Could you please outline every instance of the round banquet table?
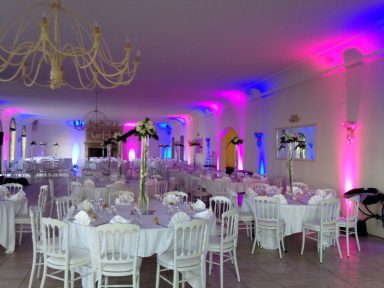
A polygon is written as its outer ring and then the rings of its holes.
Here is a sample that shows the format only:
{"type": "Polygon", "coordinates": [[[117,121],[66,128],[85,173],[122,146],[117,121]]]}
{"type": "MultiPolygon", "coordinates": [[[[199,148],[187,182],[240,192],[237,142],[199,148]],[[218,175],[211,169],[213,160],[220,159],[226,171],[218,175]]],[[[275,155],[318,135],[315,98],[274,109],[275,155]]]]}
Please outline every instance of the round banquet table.
{"type": "MultiPolygon", "coordinates": [[[[92,222],[89,226],[78,224],[72,220],[66,220],[70,225],[70,247],[83,248],[90,250],[92,257],[92,262],[95,263],[93,257],[96,246],[95,240],[96,227],[103,224],[109,223],[110,219],[117,215],[129,220],[133,224],[139,225],[141,229],[140,234],[138,252],[138,257],[148,257],[157,254],[161,254],[168,250],[173,244],[174,231],[172,227],[167,227],[172,215],[168,212],[168,208],[162,204],[152,200],[150,203],[149,215],[138,215],[134,213],[134,208],[133,204],[127,205],[116,205],[117,212],[113,213],[108,212],[111,209],[103,209],[103,212],[98,211],[96,220],[92,222]],[[158,224],[155,224],[153,220],[156,215],[158,218],[158,224]]],[[[76,271],[83,275],[82,282],[83,288],[94,287],[93,278],[89,268],[81,268],[76,271]]],[[[214,214],[207,220],[208,224],[209,236],[216,236],[216,220],[214,214]]],[[[190,211],[182,204],[178,210],[187,212],[191,218],[195,218],[196,212],[190,211]]],[[[194,280],[194,275],[189,275],[193,287],[197,287],[195,284],[199,282],[194,280]]]]}
{"type": "MultiPolygon", "coordinates": [[[[285,220],[285,225],[284,236],[292,235],[293,234],[302,232],[302,227],[304,222],[312,220],[318,219],[320,212],[320,207],[317,205],[311,205],[295,202],[297,203],[284,204],[280,204],[280,218],[285,220]]],[[[278,241],[275,234],[271,231],[262,231],[259,239],[262,247],[266,249],[278,249],[278,241]]],[[[244,197],[240,211],[243,212],[252,212],[252,200],[248,197],[244,197]]]]}
{"type": "Polygon", "coordinates": [[[15,219],[16,215],[20,214],[27,215],[28,213],[28,205],[27,198],[23,198],[15,201],[8,200],[0,201],[0,244],[6,249],[5,253],[13,253],[15,248],[16,235],[15,228],[15,219]]]}

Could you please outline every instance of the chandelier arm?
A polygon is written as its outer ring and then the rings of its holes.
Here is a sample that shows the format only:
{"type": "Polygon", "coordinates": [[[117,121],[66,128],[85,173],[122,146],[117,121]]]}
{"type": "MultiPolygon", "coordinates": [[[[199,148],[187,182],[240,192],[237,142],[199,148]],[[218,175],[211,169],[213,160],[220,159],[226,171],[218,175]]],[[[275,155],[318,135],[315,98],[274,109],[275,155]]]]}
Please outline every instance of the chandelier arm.
{"type": "MultiPolygon", "coordinates": [[[[90,82],[90,84],[86,85],[84,84],[83,80],[83,76],[81,75],[79,67],[76,65],[74,65],[76,69],[77,74],[79,81],[80,87],[82,87],[87,90],[90,90],[94,88],[96,86],[91,82],[95,80],[92,80],[90,82]]],[[[73,87],[73,85],[70,86],[73,87]]]]}
{"type": "Polygon", "coordinates": [[[29,73],[28,75],[22,75],[23,77],[24,84],[28,87],[30,87],[37,83],[37,78],[39,74],[41,66],[43,59],[44,58],[40,58],[40,60],[36,69],[33,78],[29,77],[29,73]],[[25,79],[30,79],[31,81],[29,83],[25,81],[27,80],[25,79]]]}

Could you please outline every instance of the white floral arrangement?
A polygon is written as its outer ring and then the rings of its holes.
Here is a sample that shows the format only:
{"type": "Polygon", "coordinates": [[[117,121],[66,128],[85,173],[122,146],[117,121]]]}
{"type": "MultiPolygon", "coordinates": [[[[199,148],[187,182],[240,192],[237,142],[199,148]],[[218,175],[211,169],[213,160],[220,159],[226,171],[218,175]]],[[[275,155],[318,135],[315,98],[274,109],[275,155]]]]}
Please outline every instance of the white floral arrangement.
{"type": "Polygon", "coordinates": [[[125,142],[127,138],[133,135],[137,136],[140,140],[146,137],[153,138],[157,140],[159,140],[155,126],[152,120],[151,121],[148,117],[143,120],[138,122],[134,129],[133,129],[129,131],[124,134],[120,135],[115,138],[117,142],[121,141],[125,142]]]}
{"type": "Polygon", "coordinates": [[[178,196],[172,194],[168,194],[168,196],[167,194],[165,198],[164,196],[163,203],[165,205],[174,205],[179,202],[179,197],[176,197],[178,196]]]}

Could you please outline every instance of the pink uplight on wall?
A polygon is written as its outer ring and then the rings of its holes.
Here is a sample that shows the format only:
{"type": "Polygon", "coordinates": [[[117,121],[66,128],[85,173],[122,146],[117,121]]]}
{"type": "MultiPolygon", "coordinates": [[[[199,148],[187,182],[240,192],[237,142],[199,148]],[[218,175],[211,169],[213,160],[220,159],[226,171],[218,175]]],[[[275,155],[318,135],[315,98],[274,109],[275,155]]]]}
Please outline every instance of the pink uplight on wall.
{"type": "Polygon", "coordinates": [[[132,148],[131,148],[128,153],[128,157],[129,161],[131,161],[136,158],[136,154],[134,149],[132,148]]]}

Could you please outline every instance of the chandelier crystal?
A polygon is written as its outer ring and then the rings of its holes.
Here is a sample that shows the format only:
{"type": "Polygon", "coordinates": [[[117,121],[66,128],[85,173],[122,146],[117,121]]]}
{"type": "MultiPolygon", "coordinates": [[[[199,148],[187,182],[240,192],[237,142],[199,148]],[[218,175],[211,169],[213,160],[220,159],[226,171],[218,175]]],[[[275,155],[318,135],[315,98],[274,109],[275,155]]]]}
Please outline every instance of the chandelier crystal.
{"type": "Polygon", "coordinates": [[[0,31],[0,82],[8,82],[20,80],[27,86],[37,85],[42,86],[48,86],[52,89],[67,87],[84,90],[94,90],[95,88],[108,89],[129,85],[135,77],[137,67],[140,61],[140,54],[138,50],[132,62],[131,55],[132,49],[130,41],[126,41],[124,49],[124,57],[119,61],[114,61],[108,48],[101,36],[100,28],[97,24],[92,25],[75,12],[61,6],[60,0],[53,0],[53,3],[40,3],[33,6],[23,15],[19,17],[0,31]],[[39,35],[32,31],[40,17],[40,30],[39,35]],[[65,29],[61,28],[65,25],[65,29]]]}

